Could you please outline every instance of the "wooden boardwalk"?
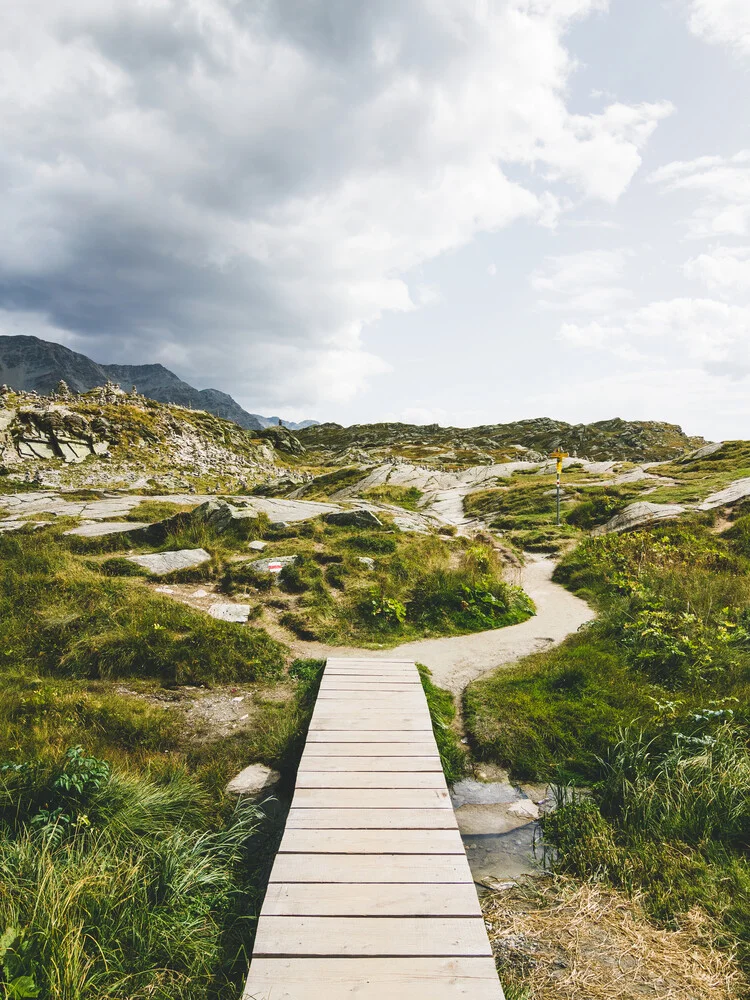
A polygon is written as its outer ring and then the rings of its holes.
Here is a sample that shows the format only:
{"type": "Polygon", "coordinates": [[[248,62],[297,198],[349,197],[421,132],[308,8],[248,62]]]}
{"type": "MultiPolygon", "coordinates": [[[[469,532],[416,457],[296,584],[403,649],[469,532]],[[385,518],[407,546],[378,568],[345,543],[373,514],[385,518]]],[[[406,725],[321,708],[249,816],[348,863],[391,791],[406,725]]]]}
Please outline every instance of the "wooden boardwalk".
{"type": "Polygon", "coordinates": [[[295,794],[259,921],[254,953],[244,995],[245,1000],[457,1000],[499,1000],[503,998],[475,890],[440,763],[424,692],[414,663],[394,660],[328,659],[297,778],[295,794]]]}

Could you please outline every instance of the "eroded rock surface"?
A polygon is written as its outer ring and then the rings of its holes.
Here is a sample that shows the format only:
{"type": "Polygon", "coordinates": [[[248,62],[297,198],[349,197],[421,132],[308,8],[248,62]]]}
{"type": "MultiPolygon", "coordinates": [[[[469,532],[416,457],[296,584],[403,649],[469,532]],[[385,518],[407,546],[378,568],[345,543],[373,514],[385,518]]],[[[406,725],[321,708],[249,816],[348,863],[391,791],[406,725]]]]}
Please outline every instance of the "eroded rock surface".
{"type": "Polygon", "coordinates": [[[125,557],[130,561],[145,568],[154,575],[159,576],[183,569],[191,568],[210,560],[211,556],[205,549],[194,549],[178,550],[167,552],[130,556],[125,557]]]}

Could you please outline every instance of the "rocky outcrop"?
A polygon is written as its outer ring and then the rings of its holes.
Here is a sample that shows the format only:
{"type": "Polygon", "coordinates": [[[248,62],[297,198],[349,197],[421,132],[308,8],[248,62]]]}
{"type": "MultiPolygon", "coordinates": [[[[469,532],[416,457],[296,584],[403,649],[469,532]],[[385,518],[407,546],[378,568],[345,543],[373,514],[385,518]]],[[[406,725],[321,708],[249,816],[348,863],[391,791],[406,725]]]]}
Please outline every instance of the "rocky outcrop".
{"type": "Polygon", "coordinates": [[[306,448],[303,446],[298,437],[283,425],[279,425],[266,428],[259,432],[259,437],[267,440],[278,450],[290,454],[300,455],[306,453],[306,448]]]}
{"type": "Polygon", "coordinates": [[[659,521],[674,519],[682,515],[688,509],[684,506],[675,504],[659,504],[643,501],[631,504],[602,526],[595,528],[592,534],[597,535],[625,531],[637,527],[647,526],[659,521]]]}
{"type": "Polygon", "coordinates": [[[628,421],[618,418],[587,424],[574,425],[548,418],[536,418],[512,423],[463,428],[384,423],[344,427],[329,422],[297,432],[301,442],[308,450],[330,453],[343,463],[347,455],[364,452],[371,463],[374,453],[381,459],[391,452],[405,449],[409,452],[420,451],[419,461],[430,460],[431,464],[458,464],[463,466],[522,459],[529,461],[543,460],[554,449],[561,448],[572,456],[594,460],[660,461],[678,458],[686,452],[706,444],[703,439],[687,436],[679,426],[660,422],[628,421]]]}
{"type": "Polygon", "coordinates": [[[365,509],[358,509],[331,513],[325,515],[323,520],[332,525],[363,528],[383,528],[383,523],[372,511],[365,509]]]}
{"type": "Polygon", "coordinates": [[[109,452],[111,433],[109,422],[101,418],[89,419],[61,405],[51,404],[36,406],[25,406],[16,410],[6,409],[0,422],[0,442],[3,464],[13,466],[26,459],[52,460],[60,459],[67,463],[80,463],[90,456],[103,456],[109,452]]]}

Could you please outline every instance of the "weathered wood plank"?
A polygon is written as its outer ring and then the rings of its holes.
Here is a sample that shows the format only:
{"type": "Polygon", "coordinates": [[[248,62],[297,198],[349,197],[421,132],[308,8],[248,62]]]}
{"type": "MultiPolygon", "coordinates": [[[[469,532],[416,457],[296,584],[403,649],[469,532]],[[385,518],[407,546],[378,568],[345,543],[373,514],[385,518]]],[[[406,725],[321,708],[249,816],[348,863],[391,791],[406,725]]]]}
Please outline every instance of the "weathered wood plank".
{"type": "Polygon", "coordinates": [[[299,773],[335,771],[337,772],[358,771],[372,772],[383,771],[416,772],[442,772],[440,759],[437,754],[430,756],[374,756],[370,755],[346,756],[339,755],[323,756],[305,753],[300,762],[299,773]]]}
{"type": "Polygon", "coordinates": [[[352,743],[356,744],[383,743],[399,743],[403,744],[420,743],[433,739],[432,729],[428,732],[397,730],[352,730],[343,729],[339,730],[309,730],[307,738],[307,745],[318,743],[352,743]]]}
{"type": "Polygon", "coordinates": [[[428,739],[418,742],[380,742],[376,744],[359,742],[334,742],[316,743],[308,741],[302,760],[308,760],[313,757],[319,758],[338,757],[381,757],[390,759],[394,757],[410,758],[413,754],[415,760],[426,758],[434,758],[439,760],[434,741],[430,735],[428,739]]]}
{"type": "Polygon", "coordinates": [[[446,783],[442,771],[369,771],[365,770],[351,771],[316,771],[308,770],[297,773],[296,789],[445,789],[446,783]]]}
{"type": "Polygon", "coordinates": [[[442,770],[419,674],[412,661],[340,657],[327,660],[298,774],[294,798],[261,913],[244,1000],[422,1000],[503,1000],[479,904],[442,770]]]}
{"type": "Polygon", "coordinates": [[[458,827],[453,809],[439,808],[399,808],[395,809],[373,808],[300,808],[293,806],[288,815],[286,829],[348,829],[353,830],[364,829],[397,830],[420,829],[453,829],[458,827]]]}
{"type": "Polygon", "coordinates": [[[352,883],[473,883],[466,856],[448,855],[369,855],[299,854],[277,854],[269,881],[276,883],[304,882],[317,883],[347,882],[352,883]]]}
{"type": "Polygon", "coordinates": [[[338,883],[273,883],[268,887],[260,919],[265,915],[354,916],[480,916],[481,911],[475,887],[468,883],[452,883],[449,887],[441,883],[410,884],[396,883],[368,883],[360,884],[338,883]]]}
{"type": "Polygon", "coordinates": [[[489,958],[443,958],[338,959],[334,963],[327,959],[254,959],[243,1000],[354,1000],[429,1000],[502,1000],[502,991],[499,985],[493,960],[489,958]]]}
{"type": "Polygon", "coordinates": [[[259,922],[254,951],[260,957],[281,956],[344,957],[437,956],[490,956],[491,952],[483,920],[479,917],[378,917],[280,917],[268,916],[259,922]]]}
{"type": "Polygon", "coordinates": [[[393,854],[411,855],[446,854],[464,856],[464,848],[458,829],[410,830],[359,830],[345,829],[311,830],[286,828],[278,853],[393,854]]]}
{"type": "Polygon", "coordinates": [[[293,806],[297,808],[321,808],[337,809],[348,808],[393,810],[401,808],[408,809],[431,809],[440,808],[453,811],[448,790],[436,789],[318,789],[298,788],[293,799],[293,806]]]}

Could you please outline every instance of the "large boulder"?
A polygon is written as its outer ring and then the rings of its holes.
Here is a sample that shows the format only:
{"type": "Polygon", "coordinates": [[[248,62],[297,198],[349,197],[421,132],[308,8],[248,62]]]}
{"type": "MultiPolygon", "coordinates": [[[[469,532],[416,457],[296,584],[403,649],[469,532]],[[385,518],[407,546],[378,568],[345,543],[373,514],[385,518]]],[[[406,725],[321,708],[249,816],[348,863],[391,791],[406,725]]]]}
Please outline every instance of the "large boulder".
{"type": "Polygon", "coordinates": [[[363,508],[359,509],[329,513],[324,516],[324,520],[328,523],[332,525],[363,528],[382,528],[383,524],[377,516],[371,511],[363,508]]]}
{"type": "Polygon", "coordinates": [[[592,534],[597,535],[625,531],[637,527],[649,525],[659,521],[678,518],[686,511],[686,507],[676,504],[658,504],[645,501],[639,501],[628,506],[604,525],[594,529],[592,534]]]}

